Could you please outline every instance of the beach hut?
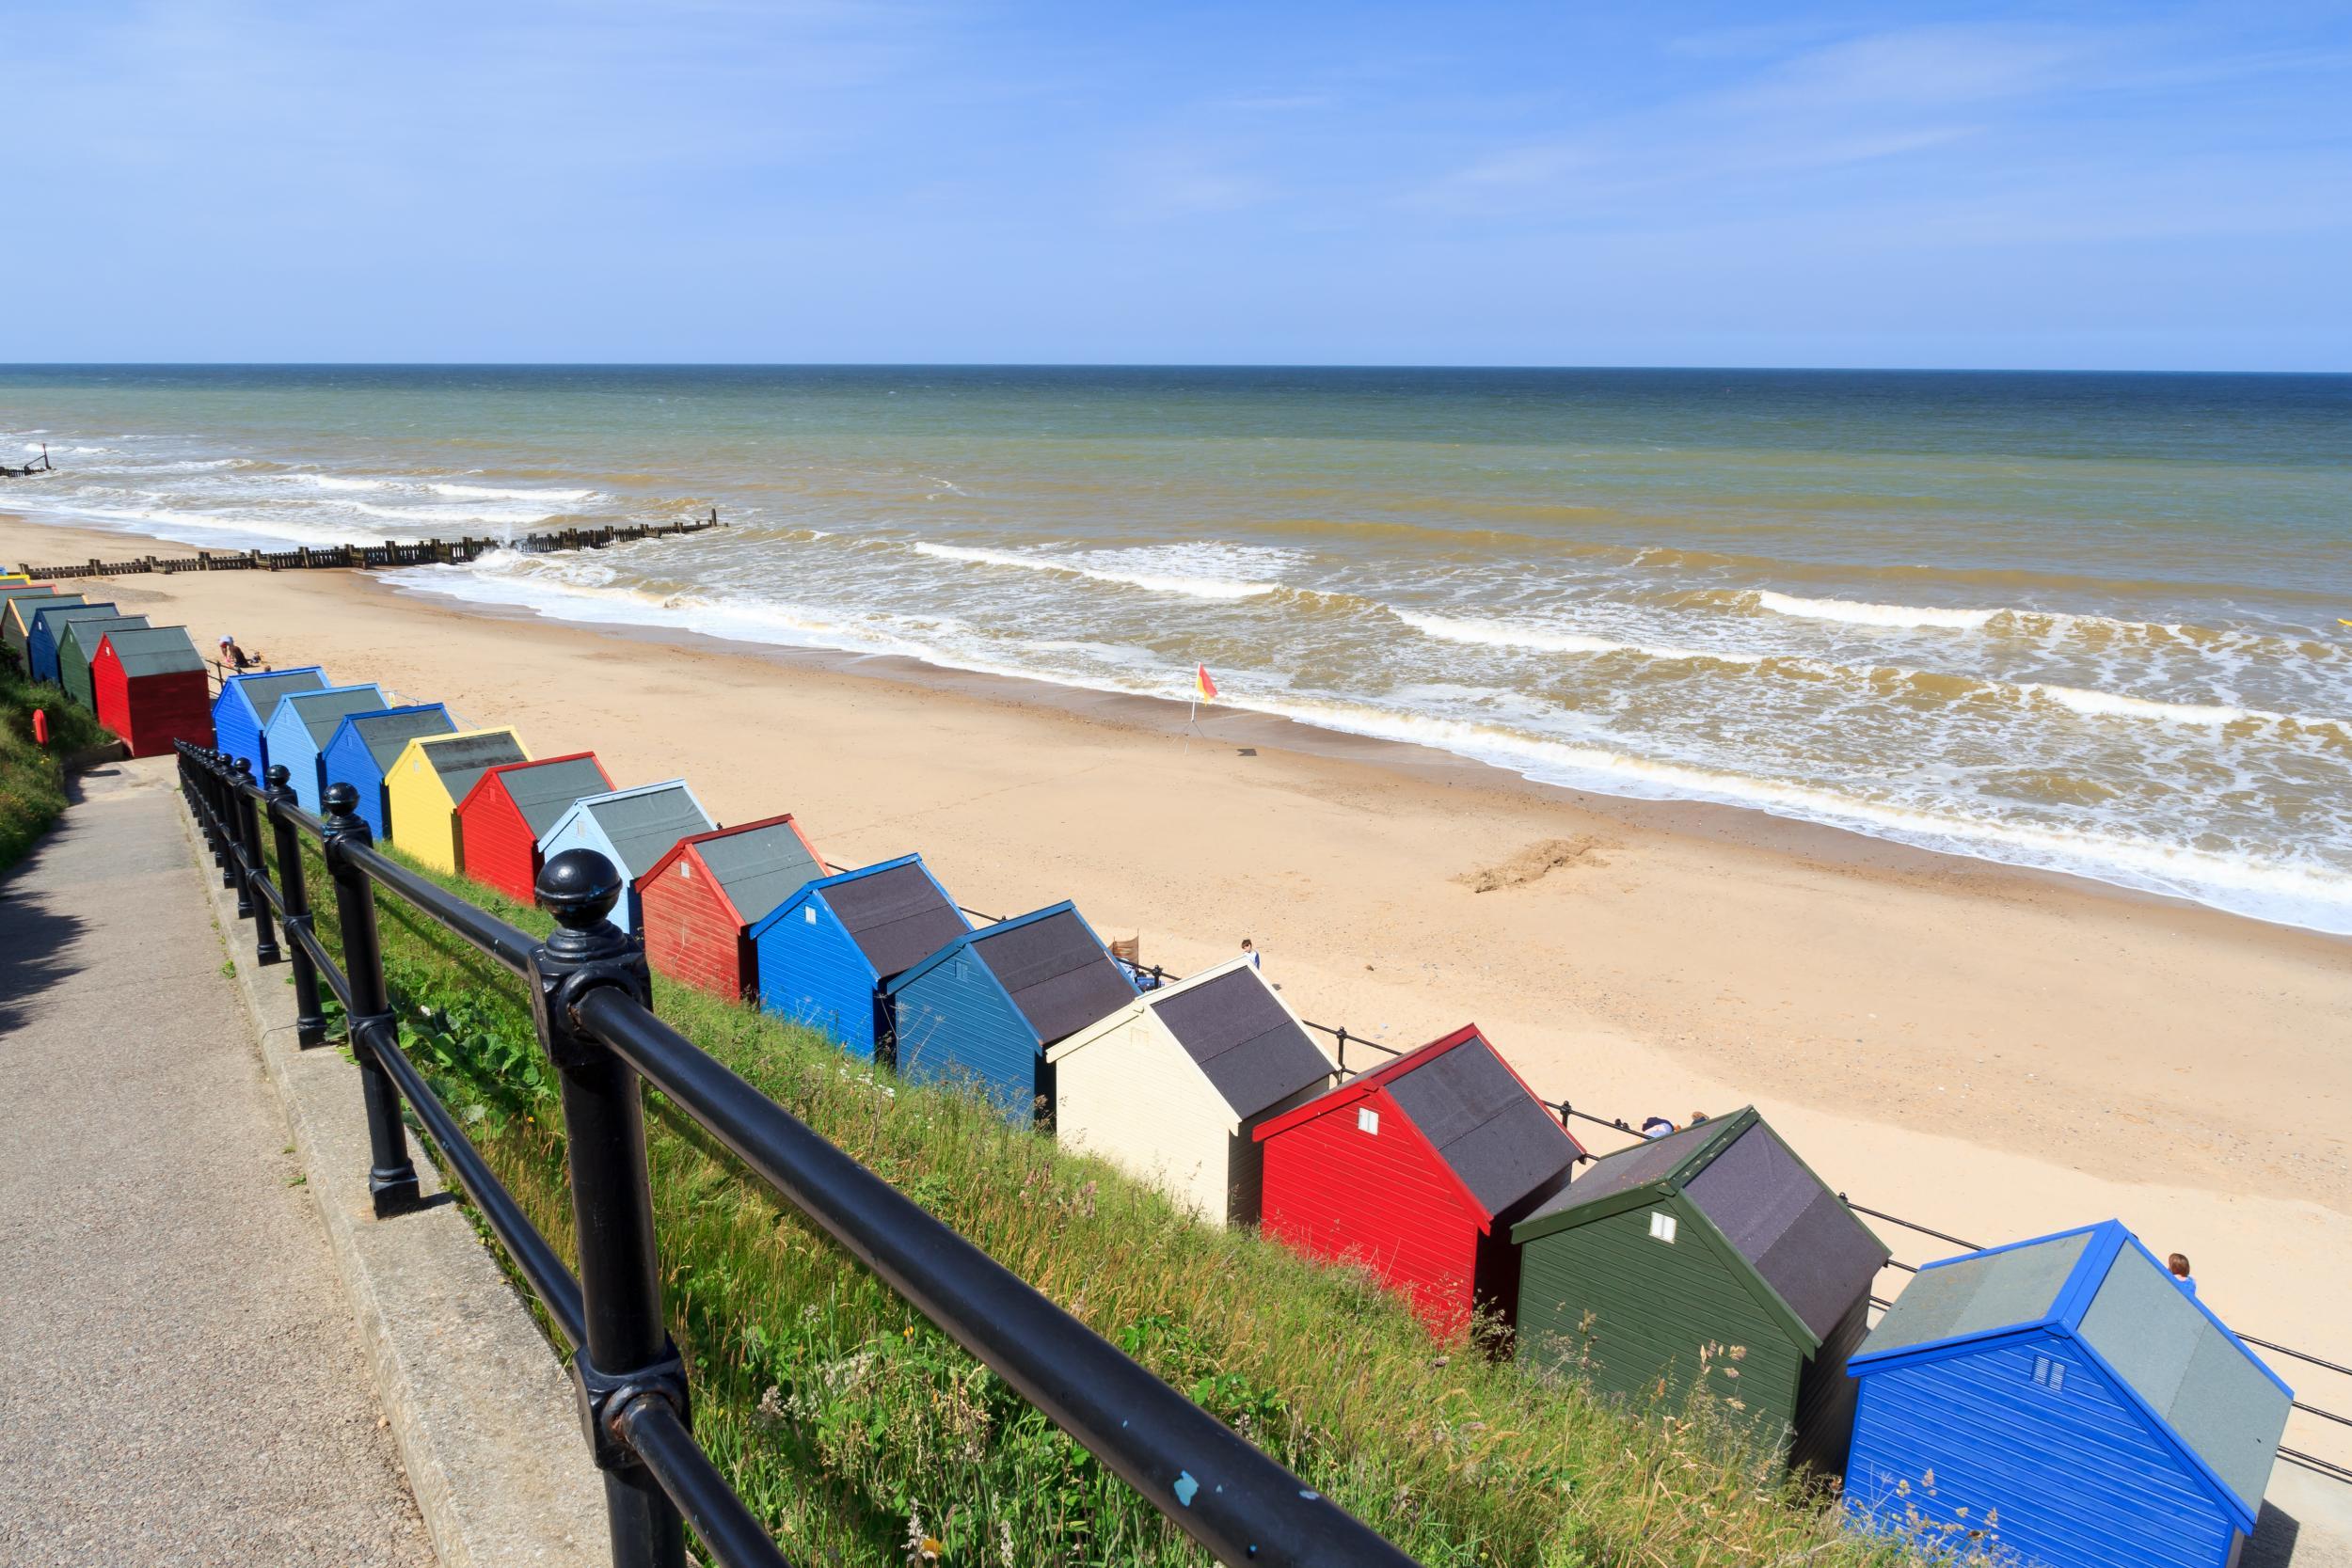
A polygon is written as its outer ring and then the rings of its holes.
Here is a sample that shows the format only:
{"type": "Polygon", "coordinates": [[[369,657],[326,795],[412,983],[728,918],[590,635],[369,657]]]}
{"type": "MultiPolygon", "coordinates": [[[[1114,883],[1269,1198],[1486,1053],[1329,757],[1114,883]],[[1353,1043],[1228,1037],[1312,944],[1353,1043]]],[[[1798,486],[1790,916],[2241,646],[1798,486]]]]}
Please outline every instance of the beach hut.
{"type": "Polygon", "coordinates": [[[391,825],[390,804],[386,787],[386,776],[410,741],[420,736],[456,733],[460,726],[444,705],[437,703],[400,705],[345,717],[322,751],[322,774],[326,784],[350,783],[358,793],[358,816],[368,824],[376,842],[388,841],[391,825]]]}
{"type": "Polygon", "coordinates": [[[263,729],[264,750],[272,764],[287,767],[290,784],[302,810],[319,814],[324,784],[322,759],[324,746],[331,739],[343,719],[351,714],[384,710],[390,700],[373,683],[294,692],[282,697],[263,729]]]}
{"type": "Polygon", "coordinates": [[[2292,1391],[2119,1223],[2110,1222],[1928,1264],[1912,1280],[1849,1365],[1860,1386],[1844,1496],[1854,1515],[1883,1528],[2053,1568],[2229,1568],[2254,1529],[2293,1397],[2292,1391]]]}
{"type": "Polygon", "coordinates": [[[1756,1113],[1747,1108],[1607,1155],[1512,1228],[1522,1260],[1516,1352],[1522,1360],[1573,1370],[1596,1387],[1641,1405],[1660,1397],[1678,1410],[1693,1386],[1704,1386],[1775,1443],[1793,1433],[1789,1458],[1835,1474],[1842,1465],[1853,1402],[1844,1364],[1866,1332],[1869,1292],[1889,1250],[1756,1113]]]}
{"type": "Polygon", "coordinates": [[[118,618],[119,610],[112,602],[71,604],[59,601],[40,605],[30,611],[25,664],[32,680],[55,683],[59,681],[59,642],[68,625],[75,620],[118,618]]]}
{"type": "Polygon", "coordinates": [[[607,919],[625,933],[638,929],[638,880],[683,837],[712,831],[719,825],[706,813],[685,782],[679,779],[582,798],[570,806],[539,841],[541,862],[569,848],[587,847],[599,851],[619,869],[628,890],[607,919]]]}
{"type": "Polygon", "coordinates": [[[30,580],[26,575],[22,573],[0,574],[0,587],[23,585],[28,584],[30,580]]]}
{"type": "Polygon", "coordinates": [[[491,766],[529,760],[529,752],[512,729],[497,728],[417,736],[409,741],[385,774],[385,792],[389,804],[389,842],[431,868],[453,875],[458,870],[455,807],[491,766]]]}
{"type": "Polygon", "coordinates": [[[1057,1136],[1067,1147],[1097,1153],[1168,1193],[1215,1225],[1254,1225],[1261,1214],[1263,1160],[1255,1128],[1331,1088],[1337,1070],[1248,956],[1150,991],[1050,1048],[1057,1136]]]}
{"type": "Polygon", "coordinates": [[[941,949],[886,983],[884,992],[894,1022],[897,1067],[902,1076],[920,1081],[966,1081],[994,1101],[1017,1123],[1027,1124],[1054,1103],[1049,1048],[1134,1000],[1136,988],[1071,902],[1067,901],[953,938],[941,949]]]}
{"type": "Polygon", "coordinates": [[[1565,1186],[1583,1148],[1471,1024],[1413,1051],[1255,1129],[1263,1155],[1263,1230],[1303,1257],[1362,1266],[1407,1302],[1433,1334],[1444,1338],[1460,1331],[1479,1310],[1507,1322],[1517,1308],[1519,1253],[1510,1227],[1565,1186]]]}
{"type": "Polygon", "coordinates": [[[100,641],[109,632],[143,628],[149,625],[145,615],[115,616],[68,622],[58,645],[58,683],[75,704],[89,712],[95,713],[95,698],[89,676],[89,660],[100,641]]]}
{"type": "Polygon", "coordinates": [[[971,929],[968,921],[915,854],[812,880],[750,929],[760,1006],[764,1010],[821,1032],[855,1054],[870,1060],[885,1049],[889,1034],[882,985],[971,929]]]}
{"type": "Polygon", "coordinates": [[[29,675],[32,672],[29,648],[35,615],[44,610],[69,608],[85,602],[81,594],[61,594],[53,592],[11,594],[0,610],[0,642],[5,644],[16,668],[29,675]]]}
{"type": "Polygon", "coordinates": [[[265,727],[281,697],[294,692],[323,689],[330,686],[321,667],[314,666],[226,676],[211,708],[216,748],[231,757],[243,757],[250,766],[257,781],[265,775],[267,760],[265,727]]]}
{"type": "Polygon", "coordinates": [[[165,754],[180,740],[209,747],[215,743],[206,667],[183,626],[167,626],[110,632],[100,642],[89,666],[98,721],[126,743],[133,756],[165,754]]]}
{"type": "Polygon", "coordinates": [[[824,862],[789,813],[747,824],[694,834],[677,841],[637,882],[639,919],[649,963],[657,972],[730,1001],[757,995],[757,954],[749,930],[809,881],[825,876],[824,862]]]}
{"type": "Polygon", "coordinates": [[[486,770],[458,805],[456,838],[460,873],[526,904],[535,901],[535,880],[542,863],[537,841],[580,798],[610,792],[612,784],[592,752],[579,752],[557,757],[498,765],[486,770]]]}

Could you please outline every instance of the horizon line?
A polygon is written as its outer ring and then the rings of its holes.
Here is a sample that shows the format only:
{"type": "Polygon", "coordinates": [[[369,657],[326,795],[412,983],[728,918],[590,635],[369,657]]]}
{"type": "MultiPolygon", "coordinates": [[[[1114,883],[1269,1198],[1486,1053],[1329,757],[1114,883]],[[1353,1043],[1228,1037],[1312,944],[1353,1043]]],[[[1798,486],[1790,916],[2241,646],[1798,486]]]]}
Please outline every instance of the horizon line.
{"type": "Polygon", "coordinates": [[[325,370],[484,371],[562,370],[973,371],[1328,371],[1585,373],[1613,372],[1662,373],[1875,374],[2352,378],[2352,369],[2160,369],[2088,366],[1911,365],[1726,363],[1723,364],[1394,361],[916,360],[262,360],[199,359],[196,360],[75,360],[0,361],[0,372],[110,370],[325,370]]]}

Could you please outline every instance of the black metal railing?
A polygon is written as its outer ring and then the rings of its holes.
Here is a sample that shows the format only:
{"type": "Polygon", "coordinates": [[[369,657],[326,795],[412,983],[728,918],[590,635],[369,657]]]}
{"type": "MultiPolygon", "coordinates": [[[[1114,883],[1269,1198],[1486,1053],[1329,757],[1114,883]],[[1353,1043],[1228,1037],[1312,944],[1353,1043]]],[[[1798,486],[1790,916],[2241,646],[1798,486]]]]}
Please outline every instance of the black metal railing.
{"type": "Polygon", "coordinates": [[[324,819],[299,810],[280,766],[257,784],[246,762],[183,743],[178,751],[182,789],[242,917],[253,922],[256,963],[291,963],[303,1046],[326,1039],[321,984],[344,1009],[346,1039],[360,1070],[371,1139],[370,1185],[377,1218],[392,1221],[420,1203],[401,1108],[406,1103],[570,1349],[586,1439],[603,1476],[616,1568],[682,1565],[687,1527],[724,1568],[787,1561],[692,1437],[687,1370],[667,1332],[645,1157],[642,1087],[653,1086],[785,1198],[1218,1560],[1229,1564],[1410,1564],[1411,1560],[654,1016],[643,943],[605,919],[626,890],[612,863],[592,850],[567,850],[547,863],[536,891],[559,928],[543,943],[377,853],[349,784],[328,786],[324,819]],[[576,1278],[478,1152],[402,1048],[385,981],[374,910],[384,891],[516,974],[527,989],[542,1046],[558,1072],[580,1270],[576,1278]],[[334,890],[342,964],[320,942],[305,893],[305,841],[315,844],[334,890]],[[272,834],[276,876],[262,849],[264,823],[272,834]]]}

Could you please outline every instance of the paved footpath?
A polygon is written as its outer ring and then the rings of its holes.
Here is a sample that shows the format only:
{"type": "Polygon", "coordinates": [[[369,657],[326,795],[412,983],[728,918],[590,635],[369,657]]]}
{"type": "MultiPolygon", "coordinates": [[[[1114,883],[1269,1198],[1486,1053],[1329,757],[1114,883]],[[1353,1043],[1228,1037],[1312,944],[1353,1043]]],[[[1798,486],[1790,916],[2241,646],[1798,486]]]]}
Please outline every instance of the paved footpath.
{"type": "Polygon", "coordinates": [[[34,855],[0,878],[0,1562],[12,1566],[431,1564],[434,1555],[385,1429],[322,1227],[288,1147],[293,1140],[263,1070],[185,834],[168,758],[111,765],[83,779],[85,795],[34,855]]]}

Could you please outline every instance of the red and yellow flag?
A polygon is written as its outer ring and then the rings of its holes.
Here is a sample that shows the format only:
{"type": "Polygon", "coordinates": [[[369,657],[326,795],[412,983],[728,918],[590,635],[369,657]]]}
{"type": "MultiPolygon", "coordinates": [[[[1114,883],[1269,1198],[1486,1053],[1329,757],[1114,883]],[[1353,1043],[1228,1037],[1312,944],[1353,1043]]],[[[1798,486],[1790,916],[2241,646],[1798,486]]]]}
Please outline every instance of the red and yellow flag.
{"type": "Polygon", "coordinates": [[[1219,690],[1203,663],[1197,666],[1196,682],[1197,700],[1203,702],[1215,701],[1219,690]]]}

